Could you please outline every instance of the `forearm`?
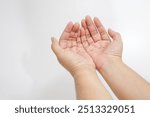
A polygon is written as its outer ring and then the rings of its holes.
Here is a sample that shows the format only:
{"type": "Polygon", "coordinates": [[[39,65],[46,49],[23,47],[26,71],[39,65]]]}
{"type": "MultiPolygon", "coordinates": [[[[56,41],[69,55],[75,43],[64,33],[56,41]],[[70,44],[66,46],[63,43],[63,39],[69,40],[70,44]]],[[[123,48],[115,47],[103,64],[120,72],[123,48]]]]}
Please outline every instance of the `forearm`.
{"type": "Polygon", "coordinates": [[[103,65],[101,69],[99,70],[102,75],[111,88],[119,99],[150,99],[150,84],[147,82],[139,75],[126,65],[120,60],[112,60],[103,65]]]}
{"type": "Polygon", "coordinates": [[[82,70],[78,72],[74,75],[73,76],[75,81],[75,85],[77,98],[78,99],[84,100],[83,99],[89,100],[93,100],[108,99],[112,99],[108,92],[105,88],[100,82],[97,75],[95,70],[87,69],[89,70],[82,70]]]}

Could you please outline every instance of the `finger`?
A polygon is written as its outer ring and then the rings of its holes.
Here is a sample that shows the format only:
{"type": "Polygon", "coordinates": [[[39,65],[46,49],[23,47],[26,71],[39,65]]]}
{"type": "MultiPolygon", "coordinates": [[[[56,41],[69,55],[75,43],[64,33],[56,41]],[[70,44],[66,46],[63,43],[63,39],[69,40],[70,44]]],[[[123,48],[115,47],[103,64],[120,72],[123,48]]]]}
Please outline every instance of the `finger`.
{"type": "Polygon", "coordinates": [[[102,40],[110,40],[110,39],[104,27],[100,21],[96,16],[94,19],[94,22],[98,30],[102,40]]]}
{"type": "Polygon", "coordinates": [[[87,41],[86,38],[85,31],[83,27],[81,27],[81,32],[80,30],[81,34],[81,41],[84,48],[87,48],[89,46],[87,41]]]}
{"type": "Polygon", "coordinates": [[[77,32],[80,26],[80,24],[79,23],[75,23],[72,29],[73,32],[77,32]]]}
{"type": "Polygon", "coordinates": [[[87,27],[94,41],[96,42],[100,40],[101,40],[101,38],[98,32],[97,31],[97,30],[90,16],[86,16],[85,20],[86,22],[87,27]]]}
{"type": "Polygon", "coordinates": [[[79,29],[78,33],[77,42],[76,40],[77,44],[78,47],[82,47],[81,36],[81,31],[79,29]]]}
{"type": "Polygon", "coordinates": [[[109,28],[108,31],[108,33],[113,40],[121,40],[121,36],[120,33],[116,32],[109,28]]]}
{"type": "Polygon", "coordinates": [[[69,36],[70,32],[71,32],[73,27],[73,23],[71,22],[69,22],[66,26],[60,38],[61,39],[67,39],[69,36]]]}
{"type": "Polygon", "coordinates": [[[86,22],[83,18],[81,22],[83,29],[84,27],[85,31],[86,37],[91,37],[91,36],[87,28],[86,22]]]}
{"type": "Polygon", "coordinates": [[[73,26],[73,27],[70,33],[69,37],[73,38],[77,38],[77,31],[78,31],[80,26],[79,23],[75,23],[73,26]]]}
{"type": "Polygon", "coordinates": [[[85,19],[82,19],[81,24],[84,29],[87,29],[87,27],[85,19]]]}
{"type": "Polygon", "coordinates": [[[69,33],[70,33],[73,27],[73,23],[71,22],[69,22],[66,26],[64,30],[64,32],[69,33]]]}
{"type": "Polygon", "coordinates": [[[78,47],[82,47],[82,45],[81,38],[79,36],[77,39],[77,45],[78,47]]]}
{"type": "Polygon", "coordinates": [[[70,34],[71,46],[72,47],[78,46],[77,45],[77,39],[80,26],[80,24],[79,23],[75,23],[70,34]]]}
{"type": "Polygon", "coordinates": [[[85,21],[84,18],[81,22],[82,26],[85,30],[85,34],[87,39],[88,44],[90,45],[94,43],[94,42],[90,34],[88,28],[87,30],[87,26],[85,21]]]}
{"type": "Polygon", "coordinates": [[[59,42],[59,43],[62,48],[66,48],[67,46],[67,40],[69,37],[69,35],[73,27],[73,23],[71,22],[69,22],[66,26],[62,34],[61,35],[59,42]]]}
{"type": "Polygon", "coordinates": [[[58,42],[57,39],[56,39],[53,37],[51,38],[52,42],[51,47],[56,56],[59,57],[63,52],[63,51],[58,42]]]}

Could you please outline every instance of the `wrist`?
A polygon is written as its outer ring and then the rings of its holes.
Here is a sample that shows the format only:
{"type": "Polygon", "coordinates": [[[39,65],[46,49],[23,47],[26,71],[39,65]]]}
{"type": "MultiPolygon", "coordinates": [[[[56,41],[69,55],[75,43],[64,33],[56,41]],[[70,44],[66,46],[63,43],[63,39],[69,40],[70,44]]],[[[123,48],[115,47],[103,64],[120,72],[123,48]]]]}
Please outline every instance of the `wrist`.
{"type": "Polygon", "coordinates": [[[83,78],[84,78],[89,75],[94,74],[96,74],[96,69],[92,67],[90,67],[84,66],[86,67],[79,68],[71,72],[72,75],[74,79],[83,78]]]}
{"type": "Polygon", "coordinates": [[[113,56],[109,57],[105,58],[105,59],[103,63],[100,67],[97,68],[98,71],[102,71],[110,68],[110,66],[115,67],[116,64],[122,64],[123,62],[121,58],[121,57],[116,56],[113,56]]]}

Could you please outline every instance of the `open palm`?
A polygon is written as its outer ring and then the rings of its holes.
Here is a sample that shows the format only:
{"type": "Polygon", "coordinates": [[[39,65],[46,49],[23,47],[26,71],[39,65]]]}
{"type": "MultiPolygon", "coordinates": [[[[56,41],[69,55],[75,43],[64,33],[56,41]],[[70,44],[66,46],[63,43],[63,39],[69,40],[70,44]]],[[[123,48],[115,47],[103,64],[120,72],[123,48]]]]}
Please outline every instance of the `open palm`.
{"type": "Polygon", "coordinates": [[[85,38],[81,38],[83,46],[87,52],[92,58],[97,68],[97,69],[101,68],[101,67],[104,63],[108,61],[107,59],[110,58],[121,58],[122,54],[122,43],[121,38],[119,34],[120,33],[115,32],[111,30],[108,30],[108,34],[105,29],[101,23],[98,18],[94,18],[94,23],[92,20],[88,15],[85,19],[85,20],[83,19],[81,23],[83,28],[81,28],[81,37],[83,37],[85,38]],[[112,40],[110,39],[111,36],[112,40]],[[109,36],[110,34],[110,37],[109,36]]]}
{"type": "Polygon", "coordinates": [[[95,68],[95,65],[92,59],[88,54],[83,47],[82,42],[81,44],[80,31],[80,25],[77,23],[73,24],[71,21],[70,23],[68,23],[61,36],[59,42],[59,44],[57,44],[57,49],[55,45],[53,46],[52,44],[52,48],[56,55],[60,63],[68,70],[72,73],[79,69],[83,69],[88,67],[95,68]]]}

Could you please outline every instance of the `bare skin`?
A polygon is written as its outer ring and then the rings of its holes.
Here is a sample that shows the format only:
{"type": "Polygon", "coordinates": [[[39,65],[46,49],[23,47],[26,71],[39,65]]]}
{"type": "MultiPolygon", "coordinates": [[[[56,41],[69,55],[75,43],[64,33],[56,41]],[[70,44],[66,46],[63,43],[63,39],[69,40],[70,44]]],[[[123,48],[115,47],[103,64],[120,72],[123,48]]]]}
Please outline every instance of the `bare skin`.
{"type": "Polygon", "coordinates": [[[97,69],[101,74],[104,78],[113,91],[119,99],[150,99],[150,84],[147,82],[139,75],[126,65],[122,62],[122,50],[123,46],[122,41],[120,34],[110,29],[108,30],[108,34],[107,32],[98,18],[94,18],[94,23],[92,20],[88,15],[86,18],[82,20],[82,25],[85,29],[82,29],[82,34],[84,34],[87,39],[84,40],[87,40],[82,42],[83,46],[89,55],[90,55],[94,62],[97,69]],[[90,39],[90,44],[89,42],[90,39]]]}
{"type": "Polygon", "coordinates": [[[83,45],[83,46],[87,52],[92,58],[95,64],[97,69],[100,69],[103,65],[104,64],[108,61],[108,59],[112,58],[116,59],[120,59],[122,55],[122,41],[120,37],[119,33],[115,33],[115,37],[116,36],[118,37],[116,38],[113,37],[114,35],[112,31],[112,30],[109,29],[108,32],[108,34],[105,29],[101,23],[98,18],[94,18],[94,23],[91,18],[92,17],[87,16],[85,20],[83,19],[81,23],[84,28],[83,33],[85,33],[87,40],[82,43],[83,45]],[[112,37],[112,41],[111,38],[108,36],[111,36],[112,37]]]}
{"type": "Polygon", "coordinates": [[[101,83],[100,83],[96,74],[95,68],[98,70],[108,84],[119,99],[150,99],[150,94],[149,92],[150,88],[150,84],[134,71],[122,62],[122,52],[123,46],[121,37],[119,33],[114,31],[109,28],[108,33],[98,18],[90,19],[92,18],[88,16],[81,21],[82,26],[81,29],[78,23],[74,24],[70,22],[66,27],[60,38],[59,43],[56,39],[52,38],[52,49],[56,55],[60,63],[71,73],[74,78],[76,87],[77,99],[111,99],[111,97],[107,91],[101,83]]]}
{"type": "Polygon", "coordinates": [[[77,99],[111,99],[111,97],[107,91],[104,87],[100,82],[96,73],[95,66],[95,65],[92,59],[88,54],[82,45],[81,41],[84,37],[82,36],[80,32],[82,32],[78,23],[73,24],[71,21],[66,27],[60,38],[59,43],[58,42],[55,38],[52,38],[52,49],[56,55],[59,62],[71,73],[74,78],[75,82],[77,99]]]}

